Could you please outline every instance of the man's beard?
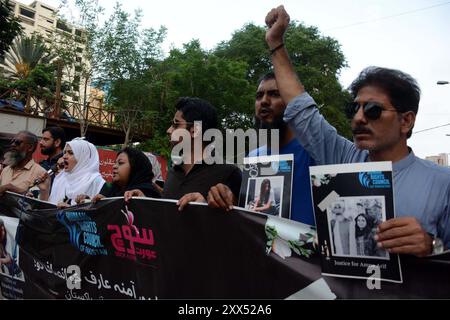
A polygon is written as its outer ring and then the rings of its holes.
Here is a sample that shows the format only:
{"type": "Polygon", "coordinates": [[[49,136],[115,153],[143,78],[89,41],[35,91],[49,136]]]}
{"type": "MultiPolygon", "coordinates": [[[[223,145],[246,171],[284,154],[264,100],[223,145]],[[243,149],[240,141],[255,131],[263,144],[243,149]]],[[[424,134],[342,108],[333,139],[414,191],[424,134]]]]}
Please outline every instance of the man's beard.
{"type": "Polygon", "coordinates": [[[56,149],[53,145],[51,146],[50,147],[41,149],[41,153],[44,155],[50,155],[55,153],[56,149]]]}
{"type": "Polygon", "coordinates": [[[257,117],[255,117],[255,128],[259,130],[260,129],[267,129],[267,143],[269,147],[270,147],[272,139],[272,134],[271,130],[279,129],[279,139],[278,143],[281,143],[284,139],[287,133],[288,127],[287,123],[283,121],[283,115],[279,115],[279,116],[274,117],[271,123],[266,122],[262,121],[257,117]]]}
{"type": "Polygon", "coordinates": [[[26,152],[12,151],[10,151],[10,162],[11,160],[10,166],[14,168],[15,167],[22,161],[26,158],[26,152]]]}

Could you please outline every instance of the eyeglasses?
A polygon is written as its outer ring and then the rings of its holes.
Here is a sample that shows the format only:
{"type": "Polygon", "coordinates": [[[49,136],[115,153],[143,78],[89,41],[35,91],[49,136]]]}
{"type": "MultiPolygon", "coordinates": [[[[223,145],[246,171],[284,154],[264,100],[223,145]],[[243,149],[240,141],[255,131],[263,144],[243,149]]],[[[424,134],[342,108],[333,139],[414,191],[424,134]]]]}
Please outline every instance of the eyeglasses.
{"type": "Polygon", "coordinates": [[[185,124],[188,125],[192,125],[195,123],[191,122],[185,122],[173,121],[171,125],[172,127],[176,129],[177,128],[181,125],[185,124]]]}
{"type": "Polygon", "coordinates": [[[397,112],[399,111],[393,109],[391,110],[384,109],[384,107],[380,104],[376,102],[370,102],[370,101],[361,105],[357,102],[354,102],[349,105],[346,111],[347,115],[349,119],[353,119],[353,118],[356,114],[362,105],[364,114],[364,115],[367,119],[371,120],[375,120],[379,119],[382,113],[382,112],[387,111],[393,112],[397,112]]]}
{"type": "Polygon", "coordinates": [[[23,140],[13,139],[10,141],[11,146],[12,145],[18,146],[21,145],[23,142],[23,140]]]}

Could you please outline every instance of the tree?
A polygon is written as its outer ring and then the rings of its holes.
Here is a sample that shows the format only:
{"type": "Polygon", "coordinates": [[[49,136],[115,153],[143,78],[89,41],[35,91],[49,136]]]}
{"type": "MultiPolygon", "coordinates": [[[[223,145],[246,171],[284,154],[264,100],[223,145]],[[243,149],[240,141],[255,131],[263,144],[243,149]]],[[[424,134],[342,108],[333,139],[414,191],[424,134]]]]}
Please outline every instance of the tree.
{"type": "MultiPolygon", "coordinates": [[[[345,59],[338,42],[330,37],[322,36],[316,27],[308,27],[293,20],[286,34],[285,44],[290,54],[292,62],[303,83],[320,107],[323,114],[331,124],[336,127],[339,133],[347,137],[351,137],[349,122],[345,116],[345,106],[350,98],[349,93],[342,88],[338,80],[339,71],[346,66],[345,59]]],[[[246,62],[248,67],[246,74],[247,78],[256,89],[258,78],[272,69],[270,55],[265,40],[265,28],[251,24],[247,24],[234,33],[231,40],[219,43],[214,52],[217,56],[246,62]]]]}
{"type": "Polygon", "coordinates": [[[42,38],[36,35],[29,37],[20,37],[15,40],[5,55],[4,61],[1,66],[4,70],[5,78],[9,80],[9,87],[26,92],[26,112],[30,111],[31,102],[32,96],[37,97],[35,101],[37,105],[37,109],[39,109],[39,101],[41,96],[49,97],[48,96],[54,82],[54,68],[51,64],[53,57],[46,47],[42,38]]]}
{"type": "Polygon", "coordinates": [[[218,44],[215,50],[215,54],[220,57],[226,57],[230,59],[242,61],[247,63],[247,68],[246,77],[252,84],[256,84],[257,79],[271,69],[271,60],[265,40],[265,29],[259,26],[249,23],[233,33],[231,40],[227,41],[223,41],[218,44]]]}
{"type": "Polygon", "coordinates": [[[162,51],[160,46],[166,35],[166,28],[162,26],[157,30],[151,28],[140,31],[140,26],[142,14],[140,10],[135,11],[134,17],[124,11],[119,3],[116,3],[113,14],[105,22],[99,32],[98,48],[96,52],[98,56],[98,81],[108,93],[108,108],[117,115],[115,120],[121,125],[126,135],[124,145],[128,145],[131,141],[135,131],[145,123],[151,121],[154,116],[155,107],[149,97],[152,91],[151,76],[148,72],[162,57],[162,51]],[[141,79],[147,79],[146,83],[141,79]]]}
{"type": "Polygon", "coordinates": [[[33,70],[35,68],[40,64],[50,63],[53,58],[52,56],[45,46],[45,45],[41,37],[34,35],[30,37],[21,37],[15,40],[5,55],[5,61],[1,64],[4,69],[5,77],[11,80],[19,80],[27,79],[33,70]]]}
{"type": "Polygon", "coordinates": [[[121,79],[114,81],[110,91],[110,103],[114,106],[121,106],[119,107],[115,107],[115,119],[121,126],[125,134],[124,147],[128,145],[133,139],[134,134],[140,129],[150,132],[152,131],[152,125],[157,118],[157,112],[150,109],[149,100],[150,89],[148,83],[139,78],[134,79],[121,79]]]}
{"type": "MultiPolygon", "coordinates": [[[[99,6],[96,0],[75,0],[75,7],[78,12],[78,19],[74,18],[70,19],[64,16],[55,16],[60,26],[51,36],[50,41],[50,47],[53,54],[58,57],[58,66],[60,70],[59,78],[65,79],[69,84],[67,93],[74,102],[70,103],[72,111],[79,122],[80,126],[80,135],[85,137],[89,124],[87,110],[91,95],[90,91],[95,72],[98,67],[97,52],[98,48],[97,43],[99,34],[98,31],[98,20],[103,12],[103,8],[99,6]]],[[[60,8],[68,6],[67,0],[61,0],[60,8]]],[[[58,113],[59,104],[56,108],[58,113]]],[[[59,99],[57,91],[57,101],[59,99]]]]}
{"type": "Polygon", "coordinates": [[[148,84],[153,108],[159,112],[158,120],[155,126],[151,140],[146,145],[154,152],[166,155],[170,154],[170,147],[166,131],[170,125],[175,111],[174,107],[178,99],[183,96],[199,97],[208,101],[216,107],[221,129],[247,128],[252,126],[254,98],[254,90],[246,79],[246,73],[247,67],[246,63],[216,56],[211,52],[202,49],[199,40],[193,40],[183,45],[182,49],[173,48],[167,58],[153,65],[145,74],[145,79],[148,84]]]}
{"type": "Polygon", "coordinates": [[[222,120],[221,127],[228,128],[247,127],[249,120],[251,123],[253,108],[253,89],[245,78],[245,74],[247,65],[239,61],[219,57],[212,53],[202,49],[199,40],[193,40],[183,46],[183,50],[173,49],[166,61],[169,65],[173,93],[172,91],[171,95],[177,98],[181,96],[193,96],[202,98],[209,101],[217,108],[219,119],[222,120]],[[240,121],[238,115],[242,115],[240,121]]]}
{"type": "Polygon", "coordinates": [[[9,0],[0,0],[0,26],[1,24],[0,33],[0,61],[3,57],[6,50],[7,51],[14,39],[22,34],[23,27],[20,24],[19,19],[15,18],[11,9],[9,0]]]}

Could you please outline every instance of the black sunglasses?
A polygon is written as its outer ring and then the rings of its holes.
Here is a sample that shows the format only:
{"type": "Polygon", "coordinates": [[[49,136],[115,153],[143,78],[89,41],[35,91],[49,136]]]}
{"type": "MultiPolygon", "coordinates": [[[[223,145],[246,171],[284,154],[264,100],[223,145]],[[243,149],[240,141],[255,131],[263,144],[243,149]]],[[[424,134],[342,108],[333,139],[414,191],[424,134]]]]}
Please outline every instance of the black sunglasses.
{"type": "MultiPolygon", "coordinates": [[[[376,102],[369,102],[371,101],[367,102],[362,105],[364,114],[365,117],[370,120],[375,120],[379,119],[383,111],[399,112],[396,110],[387,110],[380,104],[376,102]]],[[[348,118],[351,119],[356,115],[361,106],[358,102],[352,102],[348,107],[346,111],[348,118]]]]}
{"type": "Polygon", "coordinates": [[[11,146],[12,145],[18,146],[21,145],[23,142],[23,140],[13,139],[10,141],[11,146]]]}

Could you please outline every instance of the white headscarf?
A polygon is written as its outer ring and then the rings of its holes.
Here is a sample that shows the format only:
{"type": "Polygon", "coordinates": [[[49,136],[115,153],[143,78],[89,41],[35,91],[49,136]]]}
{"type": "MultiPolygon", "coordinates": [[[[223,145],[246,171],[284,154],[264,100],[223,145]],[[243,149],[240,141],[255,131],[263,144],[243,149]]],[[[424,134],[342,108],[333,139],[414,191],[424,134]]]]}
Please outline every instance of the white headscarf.
{"type": "Polygon", "coordinates": [[[105,182],[99,172],[99,157],[98,152],[94,145],[80,138],[76,138],[65,144],[70,146],[72,150],[77,163],[70,173],[65,171],[55,177],[51,193],[48,201],[56,204],[63,201],[65,197],[72,200],[73,205],[77,196],[82,194],[87,195],[91,198],[99,193],[105,182]]]}

